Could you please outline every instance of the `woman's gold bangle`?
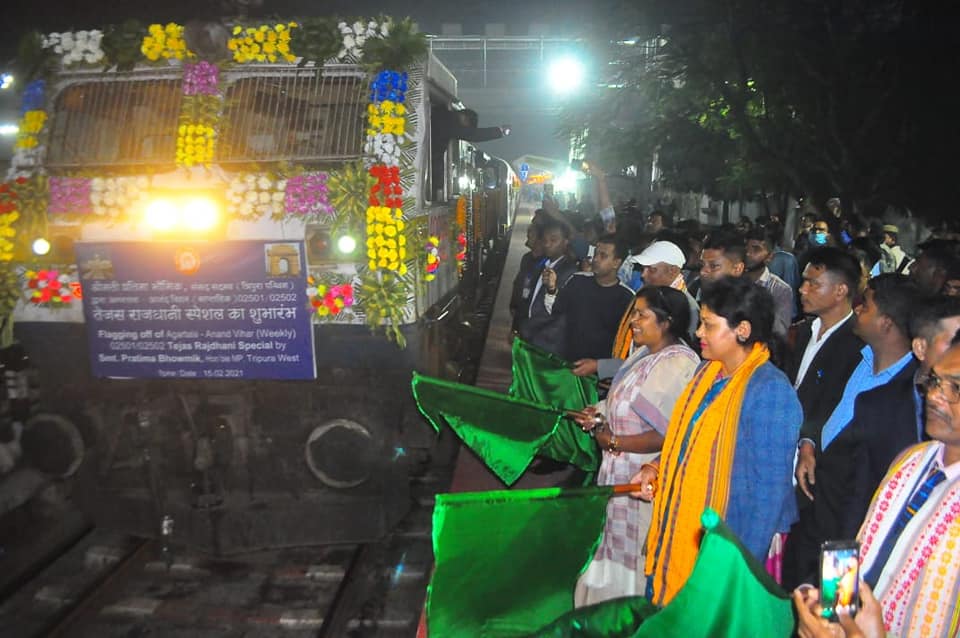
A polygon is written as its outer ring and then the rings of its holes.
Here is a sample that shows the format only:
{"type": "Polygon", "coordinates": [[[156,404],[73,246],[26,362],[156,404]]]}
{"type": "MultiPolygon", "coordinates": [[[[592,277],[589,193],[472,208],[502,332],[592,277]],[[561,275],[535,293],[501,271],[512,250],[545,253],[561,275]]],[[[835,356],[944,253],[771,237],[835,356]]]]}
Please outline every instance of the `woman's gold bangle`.
{"type": "Polygon", "coordinates": [[[651,468],[655,473],[659,474],[659,470],[658,466],[651,464],[648,463],[646,464],[641,465],[641,471],[646,468],[651,468]]]}

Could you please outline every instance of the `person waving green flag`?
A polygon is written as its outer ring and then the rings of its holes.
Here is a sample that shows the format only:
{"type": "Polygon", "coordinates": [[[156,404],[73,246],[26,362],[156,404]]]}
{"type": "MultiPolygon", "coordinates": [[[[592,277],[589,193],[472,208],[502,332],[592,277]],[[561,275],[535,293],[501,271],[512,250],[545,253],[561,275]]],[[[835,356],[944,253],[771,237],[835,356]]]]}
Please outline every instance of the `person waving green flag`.
{"type": "Polygon", "coordinates": [[[574,465],[592,475],[599,467],[601,454],[593,438],[566,416],[564,410],[487,390],[414,373],[412,391],[419,409],[436,430],[448,425],[507,486],[512,485],[525,471],[536,454],[574,465]]]}
{"type": "Polygon", "coordinates": [[[573,374],[570,362],[519,339],[515,339],[512,348],[512,375],[513,381],[509,391],[511,396],[562,409],[579,410],[598,402],[597,377],[579,377],[573,374]]]}

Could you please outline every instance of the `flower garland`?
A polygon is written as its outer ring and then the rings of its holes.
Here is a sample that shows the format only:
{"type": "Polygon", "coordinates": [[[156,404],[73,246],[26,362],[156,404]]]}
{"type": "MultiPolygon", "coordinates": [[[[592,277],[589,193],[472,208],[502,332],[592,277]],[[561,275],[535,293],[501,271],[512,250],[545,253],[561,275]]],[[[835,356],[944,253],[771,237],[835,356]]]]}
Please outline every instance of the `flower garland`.
{"type": "Polygon", "coordinates": [[[291,52],[291,30],[299,27],[298,23],[292,21],[285,24],[263,25],[256,27],[250,27],[234,26],[232,31],[233,37],[228,40],[227,45],[228,49],[233,52],[233,61],[240,63],[258,62],[263,63],[275,63],[282,60],[288,63],[295,63],[298,57],[291,52]]]}
{"type": "Polygon", "coordinates": [[[436,276],[441,261],[439,251],[440,241],[438,236],[429,236],[425,245],[426,258],[425,273],[425,280],[429,282],[435,280],[436,276]]]}
{"type": "MultiPolygon", "coordinates": [[[[55,308],[62,308],[70,305],[75,298],[80,298],[79,294],[73,295],[74,286],[69,275],[53,269],[51,270],[28,270],[23,274],[27,280],[28,301],[35,305],[45,305],[55,308]]],[[[79,293],[79,283],[75,288],[79,293]]]]}
{"type": "Polygon", "coordinates": [[[49,177],[49,191],[48,214],[55,215],[86,214],[92,212],[91,201],[92,186],[90,178],[56,177],[49,177]]]}
{"type": "Polygon", "coordinates": [[[45,125],[48,116],[44,109],[45,101],[45,90],[46,86],[44,80],[35,80],[26,87],[21,104],[21,118],[18,125],[18,130],[14,148],[18,150],[32,151],[38,149],[40,145],[40,135],[45,125]]]}
{"type": "Polygon", "coordinates": [[[292,176],[286,182],[285,210],[287,214],[317,218],[330,216],[334,214],[334,210],[330,202],[330,190],[328,186],[329,175],[324,172],[311,172],[292,176]]]}
{"type": "Polygon", "coordinates": [[[141,175],[140,177],[121,177],[101,178],[97,177],[90,180],[90,204],[93,215],[104,217],[116,220],[127,214],[129,209],[146,203],[148,196],[149,179],[141,175]]]}
{"type": "Polygon", "coordinates": [[[169,23],[165,25],[155,24],[148,25],[148,33],[144,38],[141,45],[141,52],[150,62],[157,62],[161,60],[181,60],[195,58],[194,54],[187,49],[183,34],[184,26],[173,23],[169,23]]]}
{"type": "Polygon", "coordinates": [[[308,286],[306,292],[309,299],[311,311],[318,320],[337,316],[346,309],[354,306],[354,289],[351,283],[326,284],[319,281],[311,274],[307,279],[308,286]]]}
{"type": "Polygon", "coordinates": [[[82,30],[74,32],[50,33],[42,38],[41,46],[45,49],[49,49],[61,56],[61,63],[65,66],[71,66],[81,64],[86,64],[90,65],[100,63],[105,58],[105,53],[101,45],[104,34],[101,30],[82,30]]]}
{"type": "Polygon", "coordinates": [[[365,229],[366,210],[369,204],[369,193],[376,182],[361,161],[344,165],[340,170],[331,172],[327,182],[330,202],[334,211],[334,217],[331,223],[331,234],[345,233],[350,234],[358,234],[365,229]]]}
{"type": "Polygon", "coordinates": [[[19,195],[15,187],[25,185],[27,181],[23,176],[15,179],[13,183],[6,183],[0,184],[0,262],[8,262],[13,259],[15,247],[13,240],[17,234],[14,225],[20,217],[19,195]]]}
{"type": "Polygon", "coordinates": [[[371,84],[371,91],[370,98],[371,102],[384,102],[389,101],[403,104],[408,86],[408,73],[405,72],[401,73],[385,70],[377,74],[371,84]]]}
{"type": "Polygon", "coordinates": [[[336,57],[341,60],[351,58],[359,60],[363,58],[363,47],[368,39],[388,37],[392,22],[388,20],[378,23],[372,20],[368,22],[357,21],[350,25],[345,22],[339,22],[337,26],[343,38],[342,47],[336,57]]]}
{"type": "Polygon", "coordinates": [[[464,267],[467,257],[467,238],[465,230],[467,227],[467,199],[463,196],[459,196],[456,206],[457,246],[456,261],[457,259],[458,274],[462,277],[464,267]]]}
{"type": "Polygon", "coordinates": [[[391,270],[402,276],[407,273],[406,258],[406,237],[402,234],[405,227],[402,208],[402,188],[400,184],[399,167],[395,166],[373,165],[368,172],[378,181],[370,190],[370,206],[367,210],[367,250],[369,269],[391,270]]]}
{"type": "Polygon", "coordinates": [[[176,165],[181,167],[206,166],[213,162],[215,156],[216,138],[216,131],[223,99],[219,87],[220,77],[218,67],[205,61],[185,64],[183,86],[184,96],[181,106],[180,122],[176,143],[176,165]]]}
{"type": "Polygon", "coordinates": [[[198,62],[185,64],[183,70],[183,92],[185,96],[219,96],[219,70],[217,66],[207,61],[203,60],[198,62]]]}
{"type": "Polygon", "coordinates": [[[267,215],[274,217],[281,217],[284,211],[285,192],[289,184],[289,180],[275,180],[264,174],[247,174],[234,176],[228,184],[226,193],[227,205],[227,213],[242,220],[252,221],[267,215]]]}

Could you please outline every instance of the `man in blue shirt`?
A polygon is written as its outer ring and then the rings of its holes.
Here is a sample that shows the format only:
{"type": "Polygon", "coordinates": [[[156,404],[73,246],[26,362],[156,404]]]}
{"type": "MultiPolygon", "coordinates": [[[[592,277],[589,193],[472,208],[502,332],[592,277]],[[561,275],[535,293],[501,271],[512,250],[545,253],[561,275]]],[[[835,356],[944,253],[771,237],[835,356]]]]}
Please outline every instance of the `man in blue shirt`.
{"type": "Polygon", "coordinates": [[[906,276],[895,274],[885,274],[869,280],[863,303],[855,307],[856,319],[854,331],[867,344],[861,351],[862,359],[849,378],[840,401],[823,426],[819,442],[808,439],[800,440],[797,474],[801,489],[812,499],[812,506],[801,511],[800,519],[791,530],[784,556],[784,572],[799,580],[790,583],[785,577],[784,587],[793,588],[815,573],[821,542],[841,538],[846,508],[850,505],[855,469],[851,456],[856,443],[843,435],[854,418],[856,400],[860,394],[899,379],[913,376],[918,364],[913,355],[908,327],[910,313],[915,310],[921,298],[919,290],[906,276]]]}

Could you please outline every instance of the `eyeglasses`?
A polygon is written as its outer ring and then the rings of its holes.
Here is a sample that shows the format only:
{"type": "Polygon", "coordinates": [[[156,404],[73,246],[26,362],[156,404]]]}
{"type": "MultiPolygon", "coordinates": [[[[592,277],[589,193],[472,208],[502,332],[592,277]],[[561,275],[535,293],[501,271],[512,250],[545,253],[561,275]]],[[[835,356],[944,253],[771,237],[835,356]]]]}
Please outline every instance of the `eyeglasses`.
{"type": "Polygon", "coordinates": [[[917,380],[918,385],[923,386],[926,395],[938,389],[946,402],[953,404],[960,402],[960,384],[940,377],[932,371],[925,375],[921,375],[917,380]]]}

